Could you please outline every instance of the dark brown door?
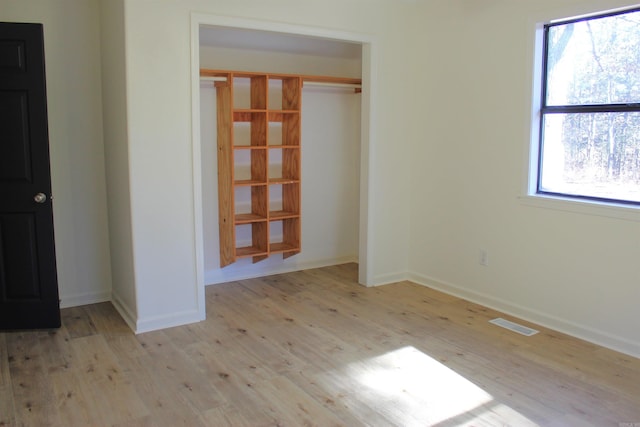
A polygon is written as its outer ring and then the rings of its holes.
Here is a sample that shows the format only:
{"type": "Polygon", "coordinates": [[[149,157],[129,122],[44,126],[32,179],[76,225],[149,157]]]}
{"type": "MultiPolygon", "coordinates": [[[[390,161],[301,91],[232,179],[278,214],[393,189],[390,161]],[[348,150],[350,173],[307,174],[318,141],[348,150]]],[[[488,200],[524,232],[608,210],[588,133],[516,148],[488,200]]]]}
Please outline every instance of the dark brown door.
{"type": "Polygon", "coordinates": [[[0,330],[19,329],[50,328],[60,327],[60,316],[53,227],[44,59],[43,27],[39,24],[0,23],[0,330]]]}

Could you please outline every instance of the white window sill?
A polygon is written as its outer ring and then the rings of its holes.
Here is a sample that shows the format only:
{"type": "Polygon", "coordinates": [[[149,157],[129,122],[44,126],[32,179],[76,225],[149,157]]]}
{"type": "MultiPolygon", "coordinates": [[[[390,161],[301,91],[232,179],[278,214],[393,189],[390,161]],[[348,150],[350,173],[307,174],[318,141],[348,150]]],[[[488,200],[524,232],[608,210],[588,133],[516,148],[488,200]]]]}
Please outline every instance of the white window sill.
{"type": "Polygon", "coordinates": [[[526,195],[518,197],[522,204],[533,207],[551,209],[582,214],[593,215],[639,222],[640,222],[640,206],[635,205],[613,204],[594,201],[588,201],[543,195],[526,195]]]}

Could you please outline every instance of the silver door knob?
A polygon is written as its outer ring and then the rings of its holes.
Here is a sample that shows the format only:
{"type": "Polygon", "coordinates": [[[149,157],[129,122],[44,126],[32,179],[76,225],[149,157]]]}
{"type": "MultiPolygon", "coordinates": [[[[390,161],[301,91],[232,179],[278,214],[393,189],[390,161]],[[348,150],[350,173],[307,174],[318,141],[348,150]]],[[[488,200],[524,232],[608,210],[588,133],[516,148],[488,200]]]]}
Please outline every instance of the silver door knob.
{"type": "Polygon", "coordinates": [[[34,201],[37,203],[43,203],[47,200],[47,196],[43,193],[39,193],[34,196],[34,201]]]}

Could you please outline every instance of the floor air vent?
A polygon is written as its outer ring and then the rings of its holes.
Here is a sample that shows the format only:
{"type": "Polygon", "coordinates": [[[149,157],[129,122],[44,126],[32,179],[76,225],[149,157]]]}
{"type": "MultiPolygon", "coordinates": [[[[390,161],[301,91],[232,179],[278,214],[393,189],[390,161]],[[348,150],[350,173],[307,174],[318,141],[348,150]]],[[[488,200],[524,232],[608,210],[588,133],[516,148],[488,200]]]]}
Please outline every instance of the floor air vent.
{"type": "Polygon", "coordinates": [[[540,331],[530,328],[526,327],[502,318],[497,318],[489,321],[489,322],[499,326],[513,331],[526,336],[531,336],[536,334],[540,331]]]}

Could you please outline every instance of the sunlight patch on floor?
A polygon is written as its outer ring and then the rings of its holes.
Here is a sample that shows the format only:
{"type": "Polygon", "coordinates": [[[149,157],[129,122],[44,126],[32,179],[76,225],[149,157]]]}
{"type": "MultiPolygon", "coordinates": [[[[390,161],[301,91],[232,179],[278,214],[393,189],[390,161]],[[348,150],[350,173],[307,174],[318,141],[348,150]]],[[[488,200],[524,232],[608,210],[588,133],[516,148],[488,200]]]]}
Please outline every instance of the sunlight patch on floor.
{"type": "Polygon", "coordinates": [[[369,359],[348,364],[347,374],[362,386],[358,393],[360,398],[391,422],[404,426],[417,425],[469,425],[469,423],[483,425],[506,425],[533,426],[537,425],[507,406],[495,401],[492,395],[441,363],[413,347],[409,346],[369,359]]]}

